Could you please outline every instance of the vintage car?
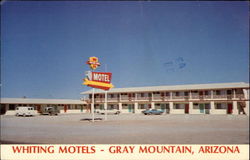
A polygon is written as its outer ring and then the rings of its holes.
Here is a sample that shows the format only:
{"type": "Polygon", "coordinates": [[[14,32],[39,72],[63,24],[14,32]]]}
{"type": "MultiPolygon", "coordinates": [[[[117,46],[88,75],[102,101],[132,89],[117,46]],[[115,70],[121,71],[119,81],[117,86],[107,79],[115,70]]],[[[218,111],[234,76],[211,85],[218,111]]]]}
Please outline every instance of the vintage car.
{"type": "Polygon", "coordinates": [[[57,115],[61,112],[60,111],[57,107],[45,107],[44,109],[43,107],[40,113],[42,115],[57,115]]]}
{"type": "MultiPolygon", "coordinates": [[[[117,114],[117,115],[121,113],[119,110],[115,109],[109,110],[110,109],[106,110],[107,114],[117,114]]],[[[101,114],[105,115],[103,114],[105,114],[105,110],[100,110],[96,111],[96,113],[101,114]]]]}
{"type": "Polygon", "coordinates": [[[159,115],[163,114],[163,111],[155,109],[145,109],[147,110],[143,110],[142,113],[146,115],[159,115]]]}

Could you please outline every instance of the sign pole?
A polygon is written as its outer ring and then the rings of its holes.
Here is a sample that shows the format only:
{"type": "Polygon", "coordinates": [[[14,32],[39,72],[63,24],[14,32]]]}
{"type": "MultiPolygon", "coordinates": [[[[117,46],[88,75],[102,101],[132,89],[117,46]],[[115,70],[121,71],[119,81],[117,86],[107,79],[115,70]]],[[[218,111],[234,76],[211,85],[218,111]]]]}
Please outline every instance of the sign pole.
{"type": "Polygon", "coordinates": [[[104,105],[105,109],[105,120],[107,120],[107,105],[108,107],[107,100],[107,91],[105,91],[105,101],[104,105]]]}
{"type": "MultiPolygon", "coordinates": [[[[105,91],[105,105],[104,103],[105,111],[105,120],[107,120],[107,110],[108,106],[107,101],[107,91],[105,91]]],[[[107,64],[105,64],[105,72],[107,72],[107,64]]]]}
{"type": "Polygon", "coordinates": [[[91,108],[92,118],[92,122],[94,122],[94,95],[95,89],[93,87],[92,92],[92,99],[91,108]]]}

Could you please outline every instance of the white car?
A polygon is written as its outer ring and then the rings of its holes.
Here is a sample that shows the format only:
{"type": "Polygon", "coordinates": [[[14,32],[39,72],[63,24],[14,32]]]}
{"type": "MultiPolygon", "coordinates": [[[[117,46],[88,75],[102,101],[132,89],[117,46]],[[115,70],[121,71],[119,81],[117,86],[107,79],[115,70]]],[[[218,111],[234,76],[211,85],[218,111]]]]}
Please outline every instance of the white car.
{"type": "MultiPolygon", "coordinates": [[[[111,109],[113,110],[106,110],[106,113],[109,114],[120,114],[121,112],[120,111],[116,109],[111,109]]],[[[96,113],[103,114],[105,114],[105,110],[100,110],[96,111],[96,113]]]]}
{"type": "Polygon", "coordinates": [[[22,117],[29,116],[34,116],[36,113],[34,109],[34,107],[24,106],[20,106],[16,108],[16,116],[24,116],[22,117]]]}

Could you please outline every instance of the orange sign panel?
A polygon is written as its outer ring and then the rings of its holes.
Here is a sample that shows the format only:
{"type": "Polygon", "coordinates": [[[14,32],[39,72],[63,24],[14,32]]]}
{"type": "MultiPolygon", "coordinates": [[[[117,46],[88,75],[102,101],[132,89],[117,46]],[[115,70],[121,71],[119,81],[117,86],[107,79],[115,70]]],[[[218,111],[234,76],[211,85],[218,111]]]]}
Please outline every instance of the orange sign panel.
{"type": "Polygon", "coordinates": [[[97,57],[89,57],[89,60],[85,63],[89,64],[90,68],[94,70],[101,65],[99,62],[97,57]]]}
{"type": "Polygon", "coordinates": [[[87,74],[87,78],[84,79],[84,83],[82,84],[95,88],[97,88],[105,90],[109,90],[109,89],[114,87],[111,83],[111,81],[112,73],[108,72],[88,72],[87,74]]]}

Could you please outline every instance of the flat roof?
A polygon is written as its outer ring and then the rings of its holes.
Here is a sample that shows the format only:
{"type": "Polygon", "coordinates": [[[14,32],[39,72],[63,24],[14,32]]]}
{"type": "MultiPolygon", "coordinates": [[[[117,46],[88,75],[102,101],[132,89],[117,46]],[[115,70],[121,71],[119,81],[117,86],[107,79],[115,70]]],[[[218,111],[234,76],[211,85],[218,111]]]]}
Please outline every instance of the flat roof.
{"type": "Polygon", "coordinates": [[[24,98],[1,98],[0,101],[1,99],[1,104],[86,104],[86,102],[80,100],[64,99],[40,99],[24,98]]]}
{"type": "MultiPolygon", "coordinates": [[[[113,88],[108,91],[108,93],[119,93],[136,92],[144,92],[163,91],[172,91],[183,90],[181,91],[188,90],[195,90],[214,89],[221,89],[240,88],[249,88],[249,83],[241,82],[235,82],[233,83],[218,83],[202,84],[198,84],[180,85],[175,85],[157,86],[140,87],[122,88],[113,88]]],[[[84,92],[79,93],[81,94],[90,94],[92,93],[92,89],[84,92]]],[[[98,89],[97,90],[96,88],[95,93],[105,93],[105,91],[98,89]]]]}

